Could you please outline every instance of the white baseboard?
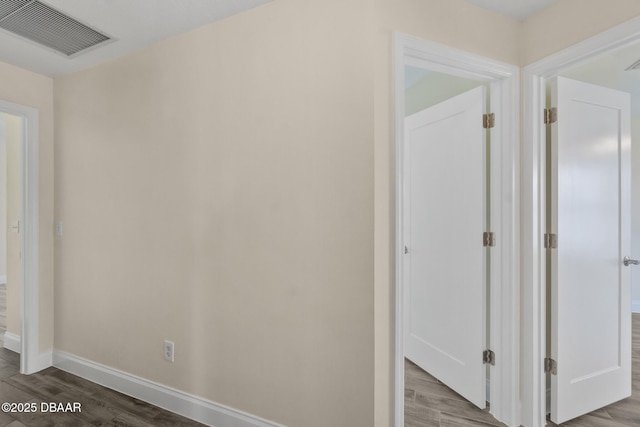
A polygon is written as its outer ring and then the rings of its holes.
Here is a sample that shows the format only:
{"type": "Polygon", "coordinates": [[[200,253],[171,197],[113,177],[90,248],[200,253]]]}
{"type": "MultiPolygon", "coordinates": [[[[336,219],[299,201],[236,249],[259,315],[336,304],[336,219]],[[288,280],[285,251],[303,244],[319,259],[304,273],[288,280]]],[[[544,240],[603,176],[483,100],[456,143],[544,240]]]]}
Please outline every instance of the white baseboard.
{"type": "MultiPolygon", "coordinates": [[[[5,332],[3,336],[4,348],[10,350],[19,354],[21,354],[21,337],[18,335],[9,332],[5,332]]],[[[39,354],[37,360],[35,370],[32,372],[37,372],[41,370],[45,369],[53,365],[53,350],[49,350],[39,354]]]]}
{"type": "Polygon", "coordinates": [[[38,371],[43,370],[49,367],[53,366],[53,350],[49,350],[47,351],[39,354],[37,363],[38,365],[37,369],[38,371]]]}
{"type": "Polygon", "coordinates": [[[640,313],[640,300],[636,300],[632,301],[632,312],[635,313],[640,313]]]}
{"type": "Polygon", "coordinates": [[[7,277],[6,275],[2,275],[1,277],[0,275],[0,285],[4,284],[5,286],[7,282],[7,277]]]}
{"type": "Polygon", "coordinates": [[[4,348],[19,353],[21,352],[21,338],[17,335],[9,332],[5,332],[3,336],[4,348]]]}
{"type": "Polygon", "coordinates": [[[60,369],[122,393],[147,402],[157,406],[210,426],[227,427],[286,427],[281,425],[223,405],[145,379],[62,351],[53,350],[53,365],[60,369]]]}

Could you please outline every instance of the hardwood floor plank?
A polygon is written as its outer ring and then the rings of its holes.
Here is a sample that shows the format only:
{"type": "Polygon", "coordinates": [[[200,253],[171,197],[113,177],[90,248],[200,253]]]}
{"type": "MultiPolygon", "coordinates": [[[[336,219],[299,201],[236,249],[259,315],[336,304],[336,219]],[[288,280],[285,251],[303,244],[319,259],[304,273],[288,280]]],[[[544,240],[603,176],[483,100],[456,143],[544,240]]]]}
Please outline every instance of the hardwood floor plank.
{"type": "Polygon", "coordinates": [[[405,406],[405,426],[420,427],[440,427],[440,412],[431,408],[414,406],[413,404],[409,406],[405,406]]]}
{"type": "Polygon", "coordinates": [[[445,385],[441,383],[436,383],[420,378],[409,378],[406,383],[405,387],[415,391],[416,395],[430,396],[432,395],[462,401],[467,401],[462,396],[455,392],[445,385]]]}
{"type": "Polygon", "coordinates": [[[15,421],[16,421],[15,418],[11,417],[10,414],[3,412],[0,411],[0,426],[4,427],[10,424],[15,421]]]}
{"type": "Polygon", "coordinates": [[[494,426],[505,426],[494,418],[490,413],[485,410],[481,410],[469,402],[464,400],[452,399],[435,395],[425,395],[417,394],[415,400],[417,406],[421,406],[429,408],[435,408],[443,414],[453,414],[458,417],[482,422],[494,426]]]}
{"type": "Polygon", "coordinates": [[[441,417],[441,421],[440,426],[443,427],[493,427],[494,425],[471,419],[461,418],[454,415],[442,413],[441,417]]]}
{"type": "Polygon", "coordinates": [[[123,413],[108,423],[104,424],[105,427],[156,427],[151,419],[151,422],[146,418],[127,413],[123,413]]]}

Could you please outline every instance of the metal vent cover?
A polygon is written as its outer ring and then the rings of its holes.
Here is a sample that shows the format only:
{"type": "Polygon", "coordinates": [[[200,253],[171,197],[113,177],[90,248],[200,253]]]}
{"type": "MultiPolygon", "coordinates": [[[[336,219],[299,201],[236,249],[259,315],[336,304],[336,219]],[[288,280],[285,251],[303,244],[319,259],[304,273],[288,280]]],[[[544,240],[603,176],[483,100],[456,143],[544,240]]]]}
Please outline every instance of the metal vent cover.
{"type": "Polygon", "coordinates": [[[37,0],[0,0],[0,28],[4,29],[22,37],[51,49],[68,57],[72,56],[112,39],[110,37],[78,21],[42,2],[37,0]]]}

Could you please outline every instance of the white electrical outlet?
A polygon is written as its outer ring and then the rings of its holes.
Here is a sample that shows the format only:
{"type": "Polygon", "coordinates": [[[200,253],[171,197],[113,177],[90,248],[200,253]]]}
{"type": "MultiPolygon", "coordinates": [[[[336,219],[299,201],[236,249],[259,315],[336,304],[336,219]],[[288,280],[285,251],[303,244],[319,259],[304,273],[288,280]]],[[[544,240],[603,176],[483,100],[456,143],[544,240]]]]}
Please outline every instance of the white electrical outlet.
{"type": "Polygon", "coordinates": [[[164,359],[168,361],[173,363],[174,361],[174,344],[172,341],[166,340],[164,342],[164,359]]]}
{"type": "Polygon", "coordinates": [[[57,221],[55,224],[55,234],[58,236],[62,236],[62,221],[57,221]]]}

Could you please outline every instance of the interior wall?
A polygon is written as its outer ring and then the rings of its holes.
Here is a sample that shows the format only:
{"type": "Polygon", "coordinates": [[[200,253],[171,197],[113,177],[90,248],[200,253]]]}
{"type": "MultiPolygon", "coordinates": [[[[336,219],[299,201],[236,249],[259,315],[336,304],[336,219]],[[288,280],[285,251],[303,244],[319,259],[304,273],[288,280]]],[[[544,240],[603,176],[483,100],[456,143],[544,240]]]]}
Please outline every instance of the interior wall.
{"type": "Polygon", "coordinates": [[[39,111],[39,248],[39,275],[40,287],[39,300],[40,308],[39,317],[40,343],[40,351],[52,350],[53,346],[53,184],[54,179],[53,170],[53,130],[54,126],[53,101],[53,79],[4,63],[0,62],[0,100],[6,101],[35,108],[39,111]]]}
{"type": "Polygon", "coordinates": [[[527,65],[593,36],[640,15],[640,3],[636,0],[561,0],[529,18],[523,22],[520,46],[521,57],[520,65],[527,65]]]}
{"type": "Polygon", "coordinates": [[[55,348],[290,426],[373,426],[373,381],[373,123],[371,2],[367,0],[279,0],[177,37],[100,66],[55,80],[56,142],[56,219],[64,222],[64,234],[56,240],[55,348]],[[175,364],[163,361],[162,344],[166,338],[175,342],[175,364]]]}
{"type": "Polygon", "coordinates": [[[17,231],[11,226],[21,219],[22,207],[21,175],[22,171],[21,158],[21,146],[23,134],[23,118],[7,114],[1,114],[5,127],[7,170],[7,216],[8,222],[7,245],[7,307],[6,316],[7,332],[17,335],[21,335],[21,311],[20,307],[21,291],[21,262],[20,258],[22,223],[17,231]]]}
{"type": "Polygon", "coordinates": [[[393,62],[392,33],[397,31],[512,64],[519,64],[519,38],[520,22],[475,6],[461,0],[375,0],[375,87],[375,172],[374,176],[375,192],[375,324],[375,427],[393,426],[393,368],[395,347],[394,340],[395,293],[394,246],[395,242],[394,195],[395,182],[393,120],[393,62]]]}

